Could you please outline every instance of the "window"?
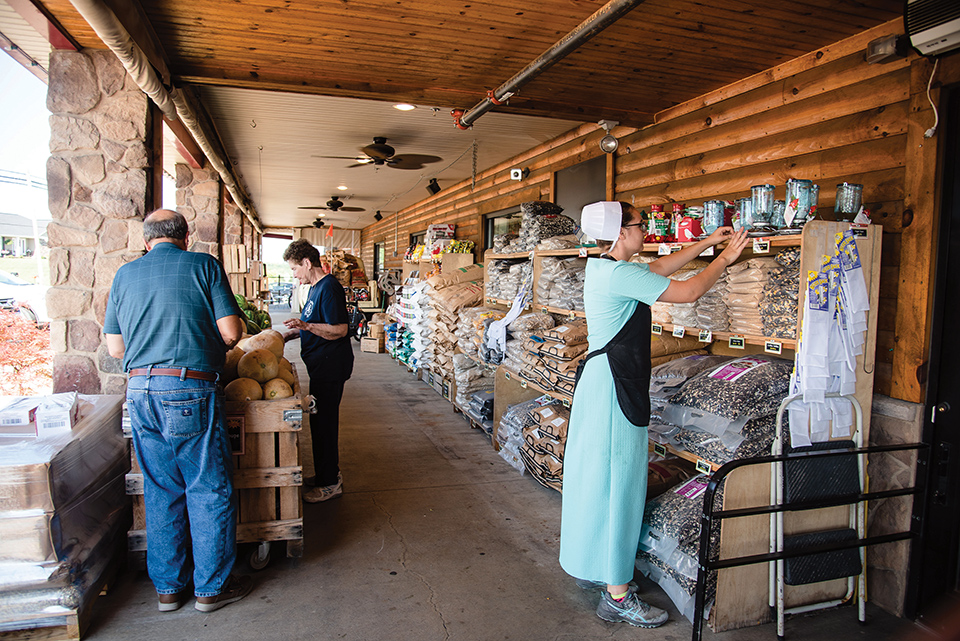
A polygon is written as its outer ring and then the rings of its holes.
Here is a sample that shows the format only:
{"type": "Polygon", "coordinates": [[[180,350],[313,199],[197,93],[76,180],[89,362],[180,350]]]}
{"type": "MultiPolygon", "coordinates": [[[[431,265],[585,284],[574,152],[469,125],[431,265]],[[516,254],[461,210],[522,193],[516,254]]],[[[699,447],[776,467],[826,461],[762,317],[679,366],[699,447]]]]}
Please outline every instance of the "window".
{"type": "Polygon", "coordinates": [[[580,223],[581,211],[585,204],[606,200],[606,159],[605,155],[574,165],[556,172],[556,203],[564,208],[563,214],[580,223]]]}
{"type": "Polygon", "coordinates": [[[485,229],[484,248],[489,249],[493,247],[493,240],[495,236],[506,234],[515,234],[519,233],[521,218],[519,207],[514,207],[509,209],[496,212],[487,215],[485,222],[485,229]]]}
{"type": "Polygon", "coordinates": [[[384,242],[374,243],[373,258],[373,279],[378,281],[380,276],[386,271],[385,264],[386,255],[385,244],[384,242]]]}
{"type": "Polygon", "coordinates": [[[412,251],[418,244],[425,244],[426,231],[410,235],[410,240],[409,247],[412,251]]]}

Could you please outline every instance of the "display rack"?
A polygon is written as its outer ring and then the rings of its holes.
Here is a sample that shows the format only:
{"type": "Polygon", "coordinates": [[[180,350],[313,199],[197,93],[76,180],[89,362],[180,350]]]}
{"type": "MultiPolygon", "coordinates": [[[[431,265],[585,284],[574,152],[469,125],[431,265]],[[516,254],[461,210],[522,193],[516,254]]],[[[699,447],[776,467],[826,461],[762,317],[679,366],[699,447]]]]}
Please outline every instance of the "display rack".
{"type": "MultiPolygon", "coordinates": [[[[719,570],[716,601],[710,615],[710,625],[718,632],[769,621],[767,567],[756,565],[719,570]]],[[[864,409],[864,439],[868,438],[873,385],[879,293],[881,227],[873,225],[857,228],[858,246],[870,297],[870,307],[864,355],[858,358],[857,397],[864,409]]],[[[833,254],[835,234],[854,227],[849,223],[812,221],[805,225],[803,234],[754,239],[760,244],[749,243],[739,260],[774,254],[787,247],[801,247],[800,275],[820,267],[821,256],[833,254]]],[[[769,520],[765,515],[726,520],[721,527],[720,551],[722,557],[767,553],[769,520]]],[[[759,506],[769,500],[769,466],[756,465],[736,470],[726,479],[723,509],[728,510],[759,506]]],[[[494,432],[506,407],[545,393],[563,400],[562,396],[524,380],[500,367],[495,378],[494,432]]],[[[797,340],[718,332],[712,332],[712,342],[703,346],[723,354],[743,355],[761,352],[770,341],[780,343],[782,357],[793,358],[797,340]],[[728,344],[730,337],[743,337],[744,349],[731,349],[728,344]]],[[[787,594],[787,607],[826,600],[846,591],[845,580],[792,587],[787,594]]],[[[540,262],[544,257],[571,257],[599,255],[599,250],[594,247],[532,252],[528,254],[485,254],[485,260],[527,258],[534,261],[534,283],[539,282],[540,262]]],[[[801,519],[786,520],[786,534],[827,528],[846,516],[833,509],[804,514],[801,519]]],[[[703,471],[716,471],[720,464],[668,446],[653,446],[691,462],[703,471]]],[[[583,313],[538,305],[536,290],[530,308],[569,317],[583,317],[583,313]]],[[[660,244],[646,244],[643,249],[644,254],[659,254],[665,250],[660,244]]],[[[484,296],[487,304],[509,305],[513,303],[484,296]]],[[[673,252],[692,243],[679,243],[666,246],[673,252]]],[[[674,325],[662,324],[662,333],[673,333],[674,325]]],[[[699,328],[684,328],[687,334],[699,334],[699,328]]],[[[800,308],[798,316],[798,335],[803,316],[800,308]]],[[[721,253],[726,243],[715,248],[715,256],[721,253]]]]}

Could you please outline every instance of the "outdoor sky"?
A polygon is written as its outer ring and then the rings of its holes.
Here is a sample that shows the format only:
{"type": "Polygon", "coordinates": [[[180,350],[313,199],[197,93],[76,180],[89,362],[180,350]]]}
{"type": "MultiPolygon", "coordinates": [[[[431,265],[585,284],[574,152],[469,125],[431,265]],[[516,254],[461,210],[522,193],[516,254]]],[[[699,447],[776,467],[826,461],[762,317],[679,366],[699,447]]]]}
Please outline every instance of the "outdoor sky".
{"type": "MultiPolygon", "coordinates": [[[[45,182],[47,158],[49,154],[49,113],[46,108],[46,84],[30,73],[5,53],[0,53],[0,170],[27,173],[45,182]]],[[[0,182],[0,212],[15,213],[29,217],[49,218],[45,195],[36,189],[15,189],[0,182]],[[25,197],[25,192],[33,192],[25,197]]]]}

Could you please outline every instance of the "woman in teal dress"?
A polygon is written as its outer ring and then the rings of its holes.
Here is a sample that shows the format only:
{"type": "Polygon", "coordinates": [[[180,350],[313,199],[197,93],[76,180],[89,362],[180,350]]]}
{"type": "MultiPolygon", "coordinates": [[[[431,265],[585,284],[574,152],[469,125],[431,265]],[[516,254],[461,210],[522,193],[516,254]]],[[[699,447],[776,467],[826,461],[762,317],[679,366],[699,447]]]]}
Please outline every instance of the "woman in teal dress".
{"type": "MultiPolygon", "coordinates": [[[[619,404],[607,355],[601,354],[588,360],[575,390],[565,450],[562,504],[560,564],[581,588],[603,590],[596,614],[607,621],[623,621],[639,627],[656,627],[667,621],[667,613],[640,600],[631,584],[642,522],[647,480],[648,449],[647,426],[636,426],[627,419],[619,404]]],[[[745,233],[721,227],[708,238],[646,265],[627,261],[642,248],[647,227],[641,214],[628,203],[604,202],[584,207],[583,230],[607,250],[601,258],[587,261],[584,297],[590,351],[604,347],[633,316],[639,304],[649,306],[655,302],[688,303],[697,300],[716,282],[728,265],[736,260],[747,242],[745,233]],[[671,281],[668,277],[705,250],[729,239],[728,247],[700,273],[685,281],[671,281]]],[[[636,366],[649,374],[650,365],[648,357],[636,366]]],[[[637,391],[646,397],[646,389],[637,391]]]]}

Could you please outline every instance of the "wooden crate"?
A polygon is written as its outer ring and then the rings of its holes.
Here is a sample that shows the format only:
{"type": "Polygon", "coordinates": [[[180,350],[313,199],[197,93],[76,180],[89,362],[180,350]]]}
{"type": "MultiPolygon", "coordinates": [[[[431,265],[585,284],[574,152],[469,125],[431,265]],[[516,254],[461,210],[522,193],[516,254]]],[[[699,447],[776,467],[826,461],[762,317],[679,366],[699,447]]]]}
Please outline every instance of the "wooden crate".
{"type": "Polygon", "coordinates": [[[249,270],[247,258],[247,249],[245,245],[241,244],[226,244],[222,246],[223,263],[225,271],[227,274],[237,273],[247,274],[249,270]]]}
{"type": "MultiPolygon", "coordinates": [[[[300,381],[295,378],[294,397],[272,401],[225,401],[223,410],[229,424],[237,424],[240,417],[243,425],[242,454],[234,455],[234,485],[238,494],[238,516],[237,543],[286,542],[287,557],[301,557],[303,548],[301,484],[302,478],[299,437],[303,419],[300,381]]],[[[127,494],[133,497],[134,508],[133,525],[128,535],[128,552],[144,552],[147,548],[143,502],[143,483],[142,474],[133,454],[132,469],[127,478],[127,494]]]]}

